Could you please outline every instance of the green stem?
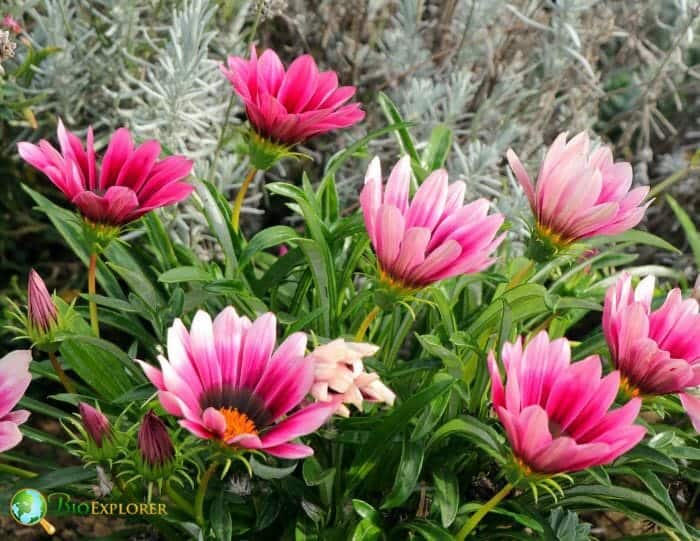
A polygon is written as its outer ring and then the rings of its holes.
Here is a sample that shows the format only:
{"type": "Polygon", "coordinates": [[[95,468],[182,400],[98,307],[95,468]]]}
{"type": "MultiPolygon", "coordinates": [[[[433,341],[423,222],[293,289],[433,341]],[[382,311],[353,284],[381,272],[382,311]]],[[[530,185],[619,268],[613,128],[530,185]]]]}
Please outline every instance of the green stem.
{"type": "Polygon", "coordinates": [[[244,201],[247,190],[249,186],[254,178],[258,170],[252,166],[241,186],[235,199],[232,214],[232,226],[235,232],[239,232],[239,225],[241,209],[244,201]]]}
{"type": "Polygon", "coordinates": [[[215,170],[218,159],[224,143],[226,131],[233,104],[236,99],[236,94],[232,93],[227,106],[225,113],[220,135],[217,144],[211,164],[209,168],[208,177],[208,181],[214,182],[215,180],[216,170],[215,170]]]}
{"type": "Polygon", "coordinates": [[[252,45],[261,19],[262,13],[264,6],[265,2],[259,2],[258,8],[256,13],[256,17],[250,34],[248,44],[248,49],[252,45]]]}
{"type": "Polygon", "coordinates": [[[193,517],[195,517],[195,512],[194,508],[191,503],[185,500],[172,486],[169,482],[165,482],[165,491],[168,496],[173,503],[188,514],[193,517]]]}
{"type": "Polygon", "coordinates": [[[195,497],[194,505],[195,515],[195,520],[200,527],[204,527],[205,523],[203,508],[204,500],[209,482],[215,471],[218,465],[214,462],[209,467],[203,475],[200,481],[195,497]]]}
{"type": "Polygon", "coordinates": [[[379,306],[375,306],[367,315],[362,322],[355,335],[355,341],[358,342],[362,341],[369,327],[374,320],[379,314],[381,310],[379,306]]]}
{"type": "MultiPolygon", "coordinates": [[[[96,276],[97,254],[96,252],[92,252],[90,256],[88,271],[88,293],[93,297],[96,293],[96,276]]],[[[96,337],[99,337],[99,324],[97,310],[97,306],[94,300],[89,300],[89,309],[91,325],[93,333],[96,337]]]]}
{"type": "Polygon", "coordinates": [[[6,464],[0,463],[0,472],[4,472],[13,475],[24,478],[33,478],[38,476],[38,474],[27,470],[6,464]]]}
{"type": "Polygon", "coordinates": [[[60,365],[60,364],[54,352],[49,353],[49,359],[51,363],[53,368],[62,384],[67,392],[72,394],[76,394],[76,389],[75,385],[66,374],[60,365]]]}
{"type": "Polygon", "coordinates": [[[478,509],[467,521],[457,534],[455,538],[458,541],[464,541],[467,536],[472,532],[479,523],[483,517],[499,504],[513,489],[513,484],[508,483],[496,494],[487,502],[478,509]]]}
{"type": "Polygon", "coordinates": [[[674,184],[680,181],[690,174],[694,169],[693,167],[688,167],[675,172],[659,183],[650,190],[647,196],[647,200],[655,197],[669,188],[674,184]]]}

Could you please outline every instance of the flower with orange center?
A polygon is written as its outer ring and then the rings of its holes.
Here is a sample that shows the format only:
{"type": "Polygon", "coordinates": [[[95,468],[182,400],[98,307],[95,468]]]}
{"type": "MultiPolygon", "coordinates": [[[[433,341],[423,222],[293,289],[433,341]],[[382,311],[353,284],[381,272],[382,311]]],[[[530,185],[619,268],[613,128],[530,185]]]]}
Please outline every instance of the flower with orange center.
{"type": "Polygon", "coordinates": [[[299,407],[310,391],[314,380],[314,361],[305,355],[307,336],[302,333],[293,333],[276,349],[276,317],[269,312],[252,322],[246,317],[239,317],[232,307],[227,307],[214,320],[202,310],[196,313],[189,332],[178,318],[168,332],[168,358],[160,357],[161,370],[138,360],[146,375],[157,388],[160,401],[167,412],[181,418],[180,425],[198,437],[215,440],[235,449],[255,449],[277,457],[292,459],[308,457],[314,453],[310,447],[292,440],[316,431],[338,407],[341,398],[299,407]]]}

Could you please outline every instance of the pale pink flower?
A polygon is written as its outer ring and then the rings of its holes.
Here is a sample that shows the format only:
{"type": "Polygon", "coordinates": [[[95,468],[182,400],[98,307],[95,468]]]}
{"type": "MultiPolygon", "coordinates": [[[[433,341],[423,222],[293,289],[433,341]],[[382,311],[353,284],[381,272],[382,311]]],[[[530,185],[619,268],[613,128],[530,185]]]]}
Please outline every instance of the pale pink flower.
{"type": "Polygon", "coordinates": [[[251,45],[250,61],[233,55],[228,57],[227,65],[221,65],[221,70],[231,83],[235,91],[245,104],[248,118],[256,133],[266,139],[288,146],[302,142],[314,136],[336,129],[349,127],[361,121],[365,114],[358,103],[347,103],[357,90],[352,86],[339,87],[337,74],[332,71],[320,72],[313,58],[307,54],[295,59],[286,71],[277,54],[269,48],[258,58],[255,46],[251,45]]]}
{"type": "Polygon", "coordinates": [[[31,350],[17,350],[9,353],[0,359],[0,452],[4,452],[18,445],[22,439],[22,435],[18,427],[29,419],[30,413],[26,410],[12,410],[24,395],[31,381],[31,376],[29,372],[29,364],[31,360],[31,350]]]}
{"type": "Polygon", "coordinates": [[[22,33],[22,27],[18,21],[15,18],[8,14],[6,14],[2,20],[2,26],[6,28],[16,34],[22,33]]]}
{"type": "Polygon", "coordinates": [[[506,154],[510,166],[526,194],[535,217],[539,233],[548,238],[556,245],[563,246],[578,240],[600,235],[609,235],[621,233],[634,227],[640,222],[649,203],[640,206],[649,191],[647,185],[630,190],[632,183],[632,166],[626,162],[614,162],[611,149],[602,145],[591,152],[589,136],[583,131],[567,142],[567,132],[558,136],[547,152],[535,186],[515,153],[510,148],[506,154]]]}
{"type": "Polygon", "coordinates": [[[633,399],[620,408],[608,412],[616,397],[620,380],[619,372],[612,372],[601,379],[601,363],[597,354],[572,364],[569,343],[564,337],[551,341],[543,330],[523,348],[521,337],[514,343],[505,343],[501,354],[507,378],[504,386],[493,352],[489,353],[488,364],[492,382],[492,401],[499,418],[505,428],[515,456],[526,473],[544,474],[548,475],[575,471],[598,465],[608,464],[635,446],[644,437],[645,429],[633,423],[639,412],[642,401],[633,399]]]}
{"type": "Polygon", "coordinates": [[[613,363],[622,375],[624,388],[632,395],[655,395],[678,394],[696,430],[700,433],[700,399],[688,392],[700,385],[700,318],[698,302],[695,298],[683,299],[680,289],[676,288],[669,292],[664,303],[656,310],[651,310],[655,281],[653,276],[645,277],[633,290],[630,275],[624,272],[619,280],[606,291],[603,315],[603,327],[613,363]]]}
{"type": "Polygon", "coordinates": [[[353,342],[346,342],[342,339],[337,339],[314,349],[310,356],[314,363],[314,383],[311,389],[312,396],[319,401],[328,401],[337,396],[341,396],[342,400],[335,413],[345,417],[349,417],[350,411],[345,404],[353,405],[362,412],[364,401],[385,403],[391,406],[395,400],[395,394],[382,382],[377,374],[366,372],[362,358],[374,355],[378,351],[378,347],[370,344],[353,342]]]}
{"type": "Polygon", "coordinates": [[[459,275],[480,272],[495,262],[491,255],[506,235],[495,236],[504,219],[500,214],[487,215],[490,204],[485,198],[463,205],[465,186],[460,180],[449,185],[447,172],[441,169],[427,176],[409,204],[409,191],[411,178],[410,157],[404,156],[394,167],[384,188],[379,159],[374,157],[368,168],[360,200],[367,231],[377,256],[382,280],[401,290],[416,290],[437,281],[459,275]]]}
{"type": "Polygon", "coordinates": [[[313,383],[313,361],[305,356],[306,334],[293,333],[276,349],[276,317],[268,312],[252,322],[246,317],[239,317],[233,307],[227,307],[213,321],[207,313],[200,311],[194,317],[189,333],[179,318],[168,331],[168,358],[159,356],[161,371],[142,361],[137,361],[158,391],[160,402],[168,413],[181,418],[180,424],[198,437],[217,440],[235,447],[257,450],[283,458],[302,458],[313,454],[311,447],[290,441],[316,431],[332,414],[337,407],[338,400],[310,405],[296,409],[308,394],[313,383]]]}
{"type": "Polygon", "coordinates": [[[126,128],[120,128],[113,135],[100,165],[95,152],[92,129],[88,127],[86,149],[77,136],[65,129],[63,123],[59,119],[58,130],[59,152],[45,140],[40,141],[39,146],[26,142],[18,143],[19,155],[31,165],[45,174],[53,183],[78,209],[85,218],[98,224],[121,225],[134,221],[153,209],[177,203],[188,197],[194,186],[182,181],[192,170],[192,162],[182,156],[170,156],[158,161],[161,150],[160,144],[154,140],[147,141],[135,148],[130,133],[126,128]]]}
{"type": "Polygon", "coordinates": [[[32,268],[29,273],[28,286],[28,319],[30,324],[36,329],[41,332],[47,332],[51,327],[57,323],[58,316],[56,307],[50,294],[44,282],[38,273],[32,268]]]}

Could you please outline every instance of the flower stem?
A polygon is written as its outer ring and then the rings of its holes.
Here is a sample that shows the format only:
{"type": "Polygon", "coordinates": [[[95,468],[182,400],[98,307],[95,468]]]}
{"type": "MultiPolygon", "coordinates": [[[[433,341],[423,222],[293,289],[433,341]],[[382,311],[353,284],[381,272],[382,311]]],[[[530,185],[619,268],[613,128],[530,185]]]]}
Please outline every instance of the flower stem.
{"type": "Polygon", "coordinates": [[[55,353],[49,353],[49,358],[53,368],[59,379],[67,392],[72,394],[76,394],[76,388],[74,384],[66,374],[60,365],[55,353]]]}
{"type": "Polygon", "coordinates": [[[359,342],[363,339],[370,325],[378,315],[381,310],[379,306],[375,306],[367,315],[362,322],[355,335],[355,341],[359,342]]]}
{"type": "Polygon", "coordinates": [[[239,228],[240,214],[247,190],[250,184],[254,178],[257,171],[256,167],[251,167],[240,189],[239,190],[234,202],[232,217],[232,226],[235,232],[238,232],[239,228]]]}
{"type": "Polygon", "coordinates": [[[213,462],[203,475],[200,481],[195,497],[194,505],[195,515],[195,520],[200,527],[203,527],[205,523],[203,508],[204,500],[209,482],[217,467],[217,463],[213,462]]]}
{"type": "Polygon", "coordinates": [[[33,478],[38,476],[38,474],[27,470],[6,464],[0,463],[0,472],[4,472],[13,475],[24,478],[33,478]]]}
{"type": "Polygon", "coordinates": [[[483,505],[471,516],[460,530],[454,538],[458,541],[464,541],[467,536],[472,532],[479,523],[483,517],[499,504],[513,489],[513,484],[508,483],[496,494],[487,502],[483,505]]]}
{"type": "MultiPolygon", "coordinates": [[[[92,252],[90,256],[88,271],[88,293],[93,297],[96,293],[96,276],[97,254],[96,252],[92,252]]],[[[89,300],[89,309],[91,325],[94,335],[99,337],[99,324],[97,310],[97,306],[94,300],[89,300]]]]}
{"type": "Polygon", "coordinates": [[[170,482],[165,482],[165,491],[171,501],[181,509],[193,517],[195,516],[195,512],[192,504],[185,500],[172,486],[170,482]]]}

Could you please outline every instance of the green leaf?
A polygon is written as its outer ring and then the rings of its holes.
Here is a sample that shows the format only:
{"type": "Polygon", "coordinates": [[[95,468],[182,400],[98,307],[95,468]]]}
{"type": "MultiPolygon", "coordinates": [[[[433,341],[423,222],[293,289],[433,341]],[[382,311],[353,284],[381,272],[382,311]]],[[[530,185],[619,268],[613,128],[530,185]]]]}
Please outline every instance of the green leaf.
{"type": "Polygon", "coordinates": [[[486,307],[478,317],[465,331],[468,336],[479,336],[489,328],[494,332],[501,327],[500,321],[503,311],[503,306],[502,302],[506,302],[510,307],[511,323],[516,323],[524,319],[549,312],[544,301],[546,289],[539,284],[527,283],[505,291],[499,298],[499,302],[494,301],[486,307]]]}
{"type": "Polygon", "coordinates": [[[614,236],[600,236],[586,243],[595,246],[610,243],[627,243],[642,244],[666,250],[680,255],[681,251],[663,239],[653,234],[647,232],[636,230],[631,230],[614,236]]]}
{"type": "Polygon", "coordinates": [[[350,472],[350,480],[349,484],[351,488],[355,486],[368,476],[381,461],[381,458],[387,447],[392,445],[394,437],[405,429],[413,417],[433,400],[449,390],[455,381],[449,380],[434,383],[411,397],[394,409],[392,413],[386,416],[372,432],[368,440],[361,448],[357,455],[350,472]]]}
{"type": "Polygon", "coordinates": [[[434,501],[439,507],[442,526],[446,528],[450,526],[455,520],[459,506],[459,489],[457,476],[454,472],[446,468],[442,468],[433,472],[433,480],[435,488],[434,501]]]}
{"type": "Polygon", "coordinates": [[[426,520],[418,519],[401,524],[398,528],[401,529],[407,529],[420,535],[425,541],[454,541],[455,538],[446,530],[441,527],[426,520]]]}
{"type": "Polygon", "coordinates": [[[80,465],[75,467],[62,467],[58,469],[31,479],[26,479],[19,482],[23,488],[35,488],[41,490],[45,490],[55,488],[62,488],[68,485],[95,479],[96,476],[94,468],[85,468],[80,465]]]}
{"type": "Polygon", "coordinates": [[[379,513],[373,506],[366,502],[362,500],[358,499],[353,499],[352,504],[354,509],[359,516],[363,518],[368,519],[377,524],[380,524],[381,517],[379,513]]]}
{"type": "Polygon", "coordinates": [[[143,218],[142,221],[145,226],[152,248],[159,262],[161,270],[178,266],[178,261],[170,238],[167,233],[157,212],[148,212],[143,218]]]}
{"type": "Polygon", "coordinates": [[[350,541],[377,541],[383,538],[382,530],[371,521],[368,519],[363,519],[356,526],[350,541]]]}
{"type": "MultiPolygon", "coordinates": [[[[421,164],[420,158],[418,154],[412,139],[406,127],[399,127],[396,131],[398,141],[404,153],[410,155],[413,170],[420,183],[426,175],[426,173],[421,164]]],[[[379,92],[377,99],[384,114],[388,121],[400,125],[404,122],[397,107],[385,93],[379,92]]]]}
{"type": "Polygon", "coordinates": [[[475,418],[470,416],[465,415],[451,420],[440,427],[433,435],[427,444],[429,449],[448,436],[457,436],[466,438],[496,459],[497,461],[502,463],[505,459],[502,450],[501,438],[494,430],[475,418]]]}
{"type": "Polygon", "coordinates": [[[439,124],[433,128],[427,145],[423,152],[422,159],[423,165],[428,172],[435,171],[443,166],[449,153],[452,142],[452,130],[445,125],[439,124]]]}
{"type": "Polygon", "coordinates": [[[332,468],[324,470],[318,461],[315,457],[310,457],[306,459],[305,458],[302,469],[302,476],[307,486],[318,486],[333,479],[335,472],[335,468],[332,468]]]}
{"type": "Polygon", "coordinates": [[[310,239],[298,239],[298,243],[301,249],[307,258],[310,266],[320,307],[324,309],[321,329],[321,333],[326,336],[330,336],[331,332],[331,326],[334,319],[334,308],[336,305],[336,293],[335,272],[332,257],[326,244],[322,245],[310,239]]]}
{"type": "Polygon", "coordinates": [[[102,397],[112,400],[130,390],[135,382],[141,383],[145,380],[136,368],[135,363],[121,350],[109,342],[93,337],[81,336],[67,338],[61,344],[59,350],[65,362],[90,386],[102,397]]]}
{"type": "Polygon", "coordinates": [[[416,487],[422,468],[424,453],[424,448],[422,444],[408,440],[404,440],[401,457],[395,477],[394,485],[390,493],[381,505],[381,509],[389,509],[397,507],[404,503],[410,496],[416,487]]]}
{"type": "Polygon", "coordinates": [[[192,282],[202,281],[206,282],[211,281],[214,277],[205,269],[199,267],[189,266],[183,266],[171,269],[163,273],[158,276],[158,281],[164,283],[169,283],[192,282]]]}
{"type": "Polygon", "coordinates": [[[666,195],[666,199],[676,216],[683,229],[694,256],[696,265],[700,269],[700,234],[687,212],[678,204],[674,198],[669,195],[666,195]]]}
{"type": "Polygon", "coordinates": [[[29,410],[35,412],[58,419],[60,419],[70,416],[67,412],[30,397],[29,396],[25,396],[19,401],[18,406],[29,410]]]}
{"type": "Polygon", "coordinates": [[[287,467],[276,467],[270,466],[258,461],[254,456],[250,460],[250,464],[254,474],[258,477],[266,480],[277,479],[281,479],[292,474],[297,466],[297,462],[287,467]]]}
{"type": "Polygon", "coordinates": [[[233,243],[232,231],[230,223],[231,217],[231,210],[229,204],[218,191],[212,183],[205,181],[201,181],[196,187],[196,191],[202,203],[202,209],[211,230],[217,238],[225,256],[225,271],[224,273],[226,278],[233,278],[238,267],[238,263],[233,243]]]}
{"type": "Polygon", "coordinates": [[[240,259],[240,267],[246,266],[254,255],[263,250],[276,246],[278,246],[299,238],[299,233],[290,227],[281,225],[279,226],[273,226],[262,230],[255,235],[250,241],[243,252],[240,259]]]}
{"type": "Polygon", "coordinates": [[[215,539],[222,541],[231,541],[233,534],[233,527],[232,518],[224,498],[226,492],[220,491],[213,501],[210,510],[210,520],[211,526],[215,539]]]}

